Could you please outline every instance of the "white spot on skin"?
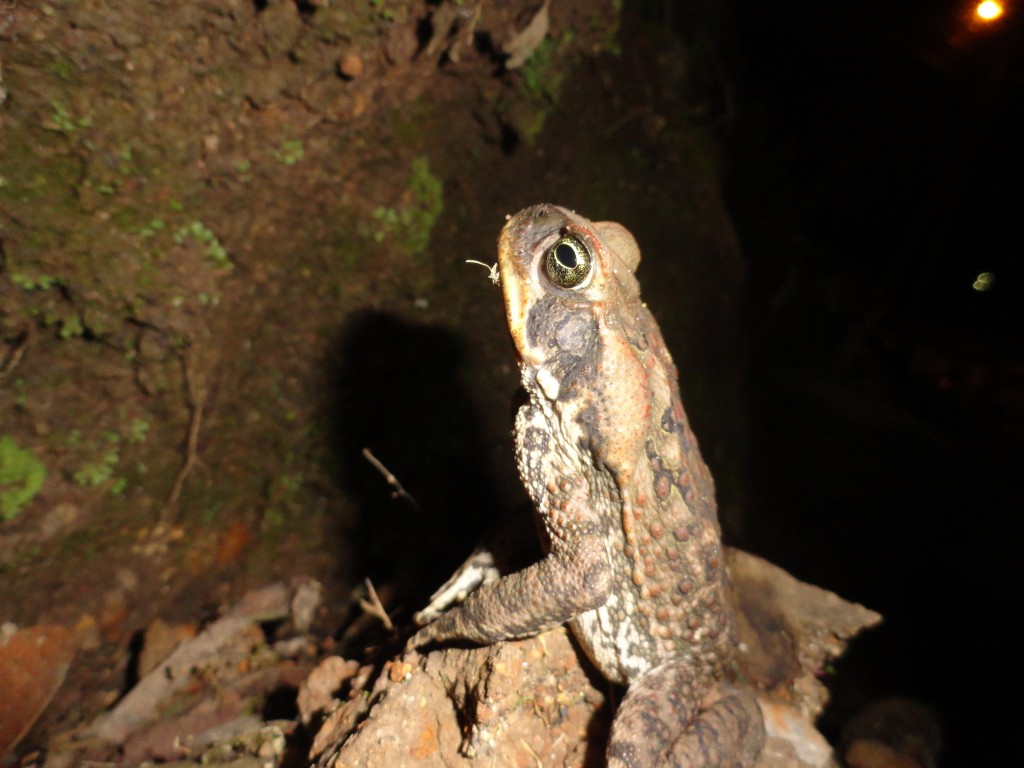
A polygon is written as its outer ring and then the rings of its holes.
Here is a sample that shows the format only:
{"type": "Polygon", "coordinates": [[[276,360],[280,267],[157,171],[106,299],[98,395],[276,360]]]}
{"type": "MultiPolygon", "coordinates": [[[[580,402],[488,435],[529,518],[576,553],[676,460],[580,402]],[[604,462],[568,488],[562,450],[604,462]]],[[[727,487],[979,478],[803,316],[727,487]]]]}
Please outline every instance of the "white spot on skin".
{"type": "Polygon", "coordinates": [[[606,603],[599,608],[583,613],[574,620],[580,630],[575,633],[594,663],[608,679],[627,685],[653,666],[644,651],[650,643],[650,638],[644,636],[641,628],[632,618],[635,607],[635,595],[629,590],[610,595],[606,603]]]}
{"type": "Polygon", "coordinates": [[[551,371],[548,368],[542,367],[536,371],[536,381],[544,393],[547,398],[553,401],[557,400],[560,389],[560,384],[551,371]]]}

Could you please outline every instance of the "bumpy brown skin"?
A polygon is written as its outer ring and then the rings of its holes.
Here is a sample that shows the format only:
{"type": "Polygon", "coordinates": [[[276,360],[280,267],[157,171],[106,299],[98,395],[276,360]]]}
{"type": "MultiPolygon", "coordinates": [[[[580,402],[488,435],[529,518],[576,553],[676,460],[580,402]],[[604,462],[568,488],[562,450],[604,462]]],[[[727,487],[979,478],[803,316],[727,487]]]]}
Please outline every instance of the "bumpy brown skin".
{"type": "Polygon", "coordinates": [[[504,227],[499,242],[499,262],[510,330],[520,357],[523,382],[531,400],[516,416],[517,463],[546,533],[544,560],[482,588],[413,637],[412,645],[460,638],[485,643],[531,635],[566,622],[604,676],[630,687],[614,720],[608,751],[608,765],[640,767],[753,766],[764,742],[764,726],[753,692],[722,683],[734,643],[712,481],[679,400],[676,371],[653,318],[641,300],[634,272],[640,256],[631,233],[615,223],[593,223],[562,208],[541,204],[517,213],[504,227]],[[577,287],[559,287],[545,268],[550,249],[568,235],[592,255],[590,278],[577,287]]]}

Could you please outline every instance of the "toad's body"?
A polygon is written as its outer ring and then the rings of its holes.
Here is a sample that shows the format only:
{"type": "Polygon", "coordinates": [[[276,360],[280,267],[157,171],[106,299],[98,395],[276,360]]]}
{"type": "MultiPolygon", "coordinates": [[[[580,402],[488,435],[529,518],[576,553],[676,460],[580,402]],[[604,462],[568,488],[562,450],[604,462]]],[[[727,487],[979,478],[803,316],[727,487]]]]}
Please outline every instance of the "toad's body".
{"type": "Polygon", "coordinates": [[[564,209],[542,204],[520,212],[507,223],[499,240],[499,263],[510,330],[520,357],[523,383],[530,397],[515,421],[518,467],[542,522],[547,556],[536,564],[481,588],[412,638],[414,643],[463,638],[485,643],[530,635],[567,622],[603,675],[630,687],[616,716],[608,751],[609,766],[752,766],[763,743],[763,722],[752,691],[717,684],[726,672],[733,646],[732,620],[711,479],[681,406],[675,369],[653,317],[642,302],[634,273],[640,254],[632,235],[617,223],[592,223],[564,209]]]}

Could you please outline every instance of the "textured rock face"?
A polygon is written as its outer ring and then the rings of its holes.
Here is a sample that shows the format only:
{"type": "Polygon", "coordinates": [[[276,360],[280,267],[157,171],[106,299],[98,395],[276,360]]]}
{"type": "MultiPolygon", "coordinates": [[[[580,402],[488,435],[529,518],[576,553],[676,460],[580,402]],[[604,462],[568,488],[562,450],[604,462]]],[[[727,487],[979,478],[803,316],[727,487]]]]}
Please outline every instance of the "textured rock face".
{"type": "MultiPolygon", "coordinates": [[[[423,656],[412,653],[393,663],[364,691],[357,691],[328,718],[317,737],[313,750],[317,766],[423,766],[603,766],[606,736],[615,698],[561,627],[534,638],[474,649],[446,648],[423,656]]],[[[817,677],[825,662],[841,654],[849,638],[881,620],[879,614],[813,586],[799,582],[780,569],[754,556],[727,548],[726,559],[735,590],[741,647],[740,668],[747,681],[757,688],[769,736],[757,768],[831,765],[831,749],[812,724],[827,700],[827,690],[817,677]]]]}

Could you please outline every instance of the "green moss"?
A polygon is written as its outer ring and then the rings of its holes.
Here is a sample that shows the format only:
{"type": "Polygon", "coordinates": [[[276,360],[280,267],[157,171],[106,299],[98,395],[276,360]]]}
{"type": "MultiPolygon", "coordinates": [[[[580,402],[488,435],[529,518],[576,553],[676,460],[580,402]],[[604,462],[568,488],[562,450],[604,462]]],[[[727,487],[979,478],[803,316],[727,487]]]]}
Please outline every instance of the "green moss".
{"type": "Polygon", "coordinates": [[[71,117],[67,108],[63,103],[55,99],[51,101],[51,105],[53,112],[48,125],[46,127],[54,127],[58,130],[67,133],[73,132],[76,127],[76,123],[71,117]]]}
{"type": "Polygon", "coordinates": [[[575,62],[572,52],[575,35],[571,29],[564,32],[556,38],[546,37],[536,48],[519,70],[522,76],[520,91],[529,98],[554,104],[558,101],[565,78],[570,74],[575,62]]]}
{"type": "MultiPolygon", "coordinates": [[[[283,473],[272,478],[269,485],[267,496],[267,503],[263,515],[262,524],[265,529],[271,529],[280,528],[300,515],[307,507],[301,503],[299,498],[304,482],[304,476],[300,471],[283,473]]],[[[285,460],[285,466],[293,465],[295,458],[290,451],[285,460]]]]}
{"type": "Polygon", "coordinates": [[[530,57],[523,64],[520,70],[522,77],[522,88],[525,94],[533,99],[556,102],[564,79],[564,72],[560,73],[553,65],[553,56],[556,46],[553,40],[546,38],[539,44],[530,57]]]}
{"type": "Polygon", "coordinates": [[[150,238],[154,236],[159,232],[164,229],[165,223],[162,218],[157,217],[152,219],[138,231],[145,238],[150,238]]]}
{"type": "Polygon", "coordinates": [[[152,424],[147,419],[141,418],[135,418],[128,424],[127,431],[127,438],[131,443],[140,444],[145,441],[152,424]]]}
{"type": "Polygon", "coordinates": [[[53,71],[59,78],[65,81],[70,81],[71,79],[72,64],[68,59],[60,58],[53,63],[53,71]]]}
{"type": "Polygon", "coordinates": [[[11,273],[10,278],[15,285],[23,290],[29,291],[40,290],[45,291],[60,283],[59,279],[55,277],[47,275],[42,275],[31,277],[23,273],[11,273]]]}
{"type": "Polygon", "coordinates": [[[370,6],[382,21],[391,21],[395,19],[395,14],[394,10],[385,6],[383,0],[370,0],[370,6]]]}
{"type": "Polygon", "coordinates": [[[292,166],[299,162],[304,156],[304,147],[303,142],[299,139],[289,139],[282,142],[281,147],[274,153],[274,157],[280,162],[287,166],[292,166]]]}
{"type": "Polygon", "coordinates": [[[12,383],[12,387],[14,394],[14,402],[17,407],[25,407],[28,401],[26,385],[24,379],[18,376],[12,383]]]}
{"type": "Polygon", "coordinates": [[[569,29],[556,39],[547,38],[540,43],[518,71],[520,75],[517,98],[499,109],[527,144],[532,144],[542,129],[548,114],[558,103],[564,81],[575,65],[572,49],[574,35],[569,29]]]}
{"type": "MultiPolygon", "coordinates": [[[[72,476],[74,481],[80,485],[88,487],[95,487],[103,483],[111,477],[116,466],[120,459],[120,435],[112,431],[103,432],[105,446],[98,449],[96,458],[83,464],[72,476]]],[[[71,444],[71,435],[69,435],[69,444],[71,444]]]]}
{"type": "Polygon", "coordinates": [[[44,128],[57,131],[68,135],[79,128],[85,128],[91,126],[93,122],[93,115],[89,114],[76,119],[70,113],[66,105],[58,99],[52,99],[49,104],[53,110],[52,115],[41,124],[44,128]]]}
{"type": "Polygon", "coordinates": [[[65,340],[74,337],[82,336],[85,331],[81,318],[77,315],[71,315],[60,321],[60,329],[58,333],[58,337],[65,340]]]}
{"type": "Polygon", "coordinates": [[[13,519],[19,515],[26,504],[32,500],[41,488],[46,475],[45,465],[30,451],[19,447],[12,437],[6,436],[0,437],[0,518],[7,520],[13,519]]]}
{"type": "Polygon", "coordinates": [[[400,208],[379,207],[373,211],[372,237],[377,243],[391,238],[408,254],[417,255],[423,252],[429,243],[430,236],[437,219],[443,211],[443,181],[430,171],[428,158],[420,157],[412,161],[408,186],[408,204],[400,208]]]}
{"type": "Polygon", "coordinates": [[[180,244],[190,237],[205,246],[207,258],[218,268],[232,269],[233,265],[224,247],[214,233],[202,221],[195,221],[181,227],[174,233],[174,242],[180,244]]]}
{"type": "Polygon", "coordinates": [[[120,458],[118,450],[114,449],[104,454],[94,461],[85,464],[73,473],[73,478],[76,483],[88,487],[95,487],[103,483],[112,476],[113,470],[120,458]]]}

